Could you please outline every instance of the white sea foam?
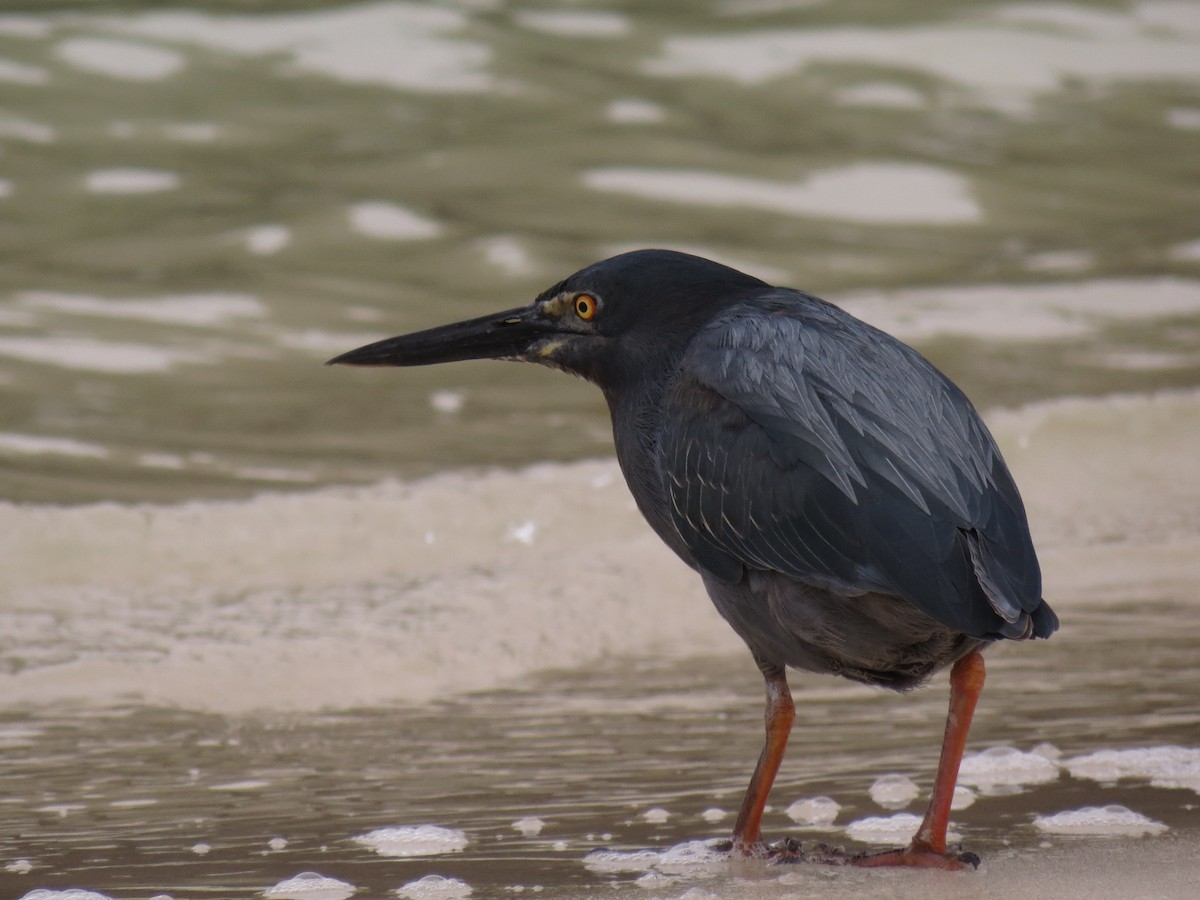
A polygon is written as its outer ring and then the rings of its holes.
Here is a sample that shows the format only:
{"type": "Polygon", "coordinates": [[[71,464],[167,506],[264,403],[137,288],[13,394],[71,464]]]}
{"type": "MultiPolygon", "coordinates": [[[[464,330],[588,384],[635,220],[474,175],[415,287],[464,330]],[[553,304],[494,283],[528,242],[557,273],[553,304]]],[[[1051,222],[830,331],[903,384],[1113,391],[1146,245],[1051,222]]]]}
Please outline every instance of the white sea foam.
{"type": "Polygon", "coordinates": [[[78,37],[63,41],[56,48],[58,55],[73,67],[91,73],[122,79],[140,81],[157,81],[174,74],[184,67],[184,57],[176,51],[134,42],[91,37],[78,37]]]}
{"type": "Polygon", "coordinates": [[[86,176],[85,185],[88,191],[99,194],[149,194],[178,189],[180,182],[179,174],[172,172],[126,167],[93,171],[86,176]]]}
{"type": "Polygon", "coordinates": [[[840,89],[834,93],[834,101],[840,105],[894,108],[899,109],[922,109],[926,104],[924,96],[912,88],[902,84],[887,82],[870,82],[840,89]]]}
{"type": "Polygon", "coordinates": [[[892,292],[856,292],[833,298],[841,307],[872,324],[907,341],[924,341],[946,335],[985,338],[989,340],[1057,340],[1086,337],[1111,324],[1200,315],[1200,281],[1180,278],[1151,278],[1147,279],[1113,279],[1034,285],[986,285],[903,290],[892,292]]]}
{"type": "Polygon", "coordinates": [[[502,235],[481,240],[479,245],[487,262],[499,268],[507,274],[517,276],[530,274],[535,268],[526,245],[517,238],[502,235]]]}
{"type": "Polygon", "coordinates": [[[833,823],[841,809],[841,805],[831,798],[826,796],[811,797],[795,801],[786,808],[785,813],[793,821],[802,826],[826,826],[833,823]]]}
{"type": "Polygon", "coordinates": [[[47,291],[20,291],[15,296],[18,302],[27,307],[77,315],[134,319],[142,321],[193,326],[213,326],[235,319],[263,317],[267,308],[253,295],[226,293],[171,295],[137,300],[111,299],[92,295],[72,294],[47,291]]]}
{"type": "Polygon", "coordinates": [[[729,854],[714,849],[714,841],[690,841],[675,845],[663,851],[646,850],[628,851],[619,851],[603,849],[592,851],[584,857],[583,862],[588,869],[598,873],[653,872],[664,875],[694,875],[722,871],[729,866],[729,854]]]}
{"type": "Polygon", "coordinates": [[[750,86],[798,73],[822,63],[855,64],[905,69],[945,80],[978,103],[1025,113],[1039,95],[1058,90],[1072,79],[1101,83],[1140,79],[1195,79],[1200,76],[1200,57],[1193,42],[1180,39],[1178,32],[1190,32],[1187,4],[1143,2],[1120,12],[1076,11],[1064,4],[1046,5],[1022,4],[996,8],[991,14],[974,12],[969,19],[888,28],[838,27],[680,36],[664,40],[660,56],[645,65],[650,73],[671,77],[715,74],[750,86]],[[1149,21],[1162,27],[1146,28],[1149,21]]]}
{"type": "Polygon", "coordinates": [[[401,89],[440,92],[480,91],[493,87],[493,78],[484,70],[491,56],[489,48],[457,36],[470,20],[465,13],[449,7],[399,3],[368,3],[312,11],[242,15],[217,15],[185,10],[170,10],[100,17],[91,20],[112,32],[192,44],[222,52],[254,57],[285,56],[287,67],[355,83],[380,84],[401,89]]]}
{"type": "Polygon", "coordinates": [[[43,85],[49,82],[49,74],[45,69],[16,62],[0,57],[0,82],[7,82],[25,85],[43,85]]]}
{"type": "MultiPolygon", "coordinates": [[[[915,834],[922,820],[920,816],[910,813],[897,813],[886,817],[867,817],[850,822],[845,828],[846,835],[852,839],[867,843],[903,844],[910,841],[915,834]]],[[[951,840],[960,840],[962,836],[952,831],[947,831],[947,838],[951,840]]]]}
{"type": "Polygon", "coordinates": [[[1015,748],[1000,746],[964,756],[959,771],[959,782],[976,788],[985,793],[1001,791],[1054,781],[1059,777],[1059,767],[1045,756],[1030,752],[1023,752],[1015,748]]]}
{"type": "Polygon", "coordinates": [[[886,224],[890,223],[959,224],[980,221],[982,212],[972,195],[968,178],[948,169],[925,164],[881,161],[856,163],[842,167],[815,172],[799,182],[782,182],[711,171],[629,168],[602,168],[586,171],[582,180],[588,188],[692,205],[755,209],[787,215],[886,224]]]}
{"type": "Polygon", "coordinates": [[[1147,748],[1122,749],[1106,749],[1067,759],[1063,764],[1072,776],[1102,782],[1115,782],[1125,778],[1147,779],[1154,787],[1175,788],[1188,788],[1200,794],[1200,749],[1167,745],[1147,748]]]}
{"type": "Polygon", "coordinates": [[[398,205],[381,201],[367,201],[352,205],[349,210],[350,223],[353,230],[368,237],[384,240],[420,240],[438,236],[443,231],[439,224],[398,205]]]}
{"type": "Polygon", "coordinates": [[[406,900],[463,900],[473,893],[471,886],[460,879],[431,874],[405,884],[394,891],[395,895],[406,900]]]}
{"type": "Polygon", "coordinates": [[[303,872],[286,879],[263,891],[262,896],[268,900],[345,900],[353,895],[357,890],[356,885],[314,872],[303,872]]]}
{"type": "Polygon", "coordinates": [[[623,98],[611,102],[606,109],[607,118],[613,122],[621,124],[655,124],[663,121],[666,117],[666,111],[661,105],[649,101],[633,98],[623,98]]]}
{"type": "Polygon", "coordinates": [[[37,144],[46,144],[53,143],[56,139],[56,132],[54,128],[42,123],[19,117],[5,115],[0,117],[0,138],[14,139],[37,144]]]}
{"type": "Polygon", "coordinates": [[[405,858],[431,856],[460,851],[468,845],[468,838],[463,832],[435,825],[424,824],[415,826],[395,826],[379,828],[353,838],[355,842],[367,847],[384,856],[405,858]]]}
{"type": "Polygon", "coordinates": [[[208,143],[217,139],[221,132],[220,126],[214,122],[197,121],[173,123],[163,126],[163,133],[168,139],[186,143],[208,143]]]}
{"type": "Polygon", "coordinates": [[[1168,253],[1171,258],[1178,261],[1192,262],[1195,261],[1200,262],[1200,239],[1185,242],[1174,245],[1168,249],[1168,253]]]}
{"type": "Polygon", "coordinates": [[[628,18],[618,13],[595,11],[571,10],[531,10],[518,10],[514,15],[514,21],[522,27],[557,36],[579,38],[614,38],[623,36],[630,31],[631,24],[628,18]]]}
{"type": "Polygon", "coordinates": [[[109,895],[84,889],[69,889],[63,890],[41,889],[35,889],[23,895],[19,900],[114,900],[109,895]]]}
{"type": "Polygon", "coordinates": [[[122,342],[111,342],[82,338],[60,337],[1,337],[0,342],[0,355],[70,369],[114,373],[134,374],[164,372],[180,363],[208,361],[196,351],[122,342]]]}
{"type": "Polygon", "coordinates": [[[14,13],[0,14],[0,34],[12,37],[30,39],[38,39],[48,37],[52,32],[54,26],[43,16],[26,15],[14,13]]]}
{"type": "Polygon", "coordinates": [[[538,836],[545,826],[545,822],[539,818],[535,817],[525,817],[513,822],[511,827],[526,837],[538,836]]]}
{"type": "Polygon", "coordinates": [[[1039,831],[1057,834],[1103,836],[1137,836],[1161,834],[1168,830],[1166,825],[1120,805],[1113,804],[1102,807],[1088,807],[1035,817],[1033,824],[1039,831]]]}
{"type": "Polygon", "coordinates": [[[272,255],[279,252],[291,242],[291,230],[286,226],[279,224],[266,224],[248,229],[244,234],[245,243],[248,251],[257,255],[272,255]]]}
{"type": "Polygon", "coordinates": [[[45,454],[81,457],[106,458],[110,452],[102,446],[67,438],[52,437],[3,432],[0,436],[0,452],[18,453],[36,455],[45,454]]]}
{"type": "Polygon", "coordinates": [[[962,785],[956,785],[953,795],[951,805],[951,809],[956,811],[968,808],[976,801],[976,793],[971,789],[962,785]]]}
{"type": "Polygon", "coordinates": [[[911,779],[904,775],[892,773],[881,776],[874,781],[869,789],[869,794],[875,803],[889,809],[899,809],[906,806],[920,794],[917,786],[911,779]]]}

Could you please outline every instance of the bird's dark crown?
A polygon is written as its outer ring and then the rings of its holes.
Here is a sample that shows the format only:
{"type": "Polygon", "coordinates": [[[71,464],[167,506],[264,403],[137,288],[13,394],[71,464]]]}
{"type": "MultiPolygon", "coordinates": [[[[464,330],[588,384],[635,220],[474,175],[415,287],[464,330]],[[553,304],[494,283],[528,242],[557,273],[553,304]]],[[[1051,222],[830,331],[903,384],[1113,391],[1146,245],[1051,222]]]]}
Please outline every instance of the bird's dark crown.
{"type": "Polygon", "coordinates": [[[669,355],[682,350],[700,326],[709,321],[718,310],[769,286],[759,280],[740,271],[703,258],[666,249],[646,249],[623,253],[588,266],[541,293],[532,305],[546,307],[560,302],[565,308],[583,294],[596,299],[598,307],[585,334],[571,333],[566,339],[546,343],[540,351],[525,358],[580,374],[604,386],[613,382],[617,373],[607,365],[619,348],[624,374],[638,369],[629,364],[637,357],[669,355]]]}

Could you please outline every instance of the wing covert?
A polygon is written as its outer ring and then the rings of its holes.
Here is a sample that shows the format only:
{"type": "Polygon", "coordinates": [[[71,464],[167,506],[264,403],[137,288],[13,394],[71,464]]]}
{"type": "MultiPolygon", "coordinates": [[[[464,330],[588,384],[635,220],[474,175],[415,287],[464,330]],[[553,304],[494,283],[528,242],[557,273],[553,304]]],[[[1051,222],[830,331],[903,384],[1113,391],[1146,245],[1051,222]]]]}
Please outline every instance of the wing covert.
{"type": "Polygon", "coordinates": [[[801,581],[849,595],[874,591],[898,595],[946,625],[979,637],[1023,637],[1032,627],[1029,614],[1041,604],[1040,572],[1028,534],[1023,505],[991,435],[961,392],[918,353],[890,336],[863,326],[840,309],[797,292],[783,291],[732,308],[701,331],[690,345],[668,392],[660,449],[661,474],[676,528],[699,563],[725,580],[739,580],[745,568],[777,571],[801,581]]]}

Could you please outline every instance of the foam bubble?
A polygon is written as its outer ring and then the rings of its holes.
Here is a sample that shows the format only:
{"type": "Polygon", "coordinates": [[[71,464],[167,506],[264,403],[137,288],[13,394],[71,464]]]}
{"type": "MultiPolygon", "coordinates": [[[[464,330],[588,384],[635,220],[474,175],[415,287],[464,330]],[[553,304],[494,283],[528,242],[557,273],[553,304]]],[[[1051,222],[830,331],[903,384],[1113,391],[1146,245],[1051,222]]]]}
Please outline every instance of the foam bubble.
{"type": "Polygon", "coordinates": [[[1084,807],[1079,809],[1060,812],[1052,815],[1035,817],[1033,824],[1040,831],[1047,833],[1099,836],[1139,836],[1160,834],[1168,830],[1167,826],[1120,805],[1112,804],[1102,807],[1084,807]]]}
{"type": "Polygon", "coordinates": [[[49,889],[35,889],[22,896],[19,900],[114,900],[108,895],[84,889],[53,890],[49,889]]]}
{"type": "Polygon", "coordinates": [[[886,774],[876,779],[869,789],[870,798],[878,805],[891,809],[898,809],[906,806],[919,795],[919,790],[916,784],[908,777],[900,774],[886,774]]]}
{"type": "Polygon", "coordinates": [[[589,870],[599,873],[617,873],[650,872],[671,875],[704,873],[725,868],[728,864],[728,854],[716,849],[714,845],[721,842],[717,839],[706,841],[690,841],[675,845],[661,852],[651,850],[619,851],[604,849],[594,850],[584,857],[583,863],[589,870]]]}
{"type": "Polygon", "coordinates": [[[651,850],[621,851],[606,849],[598,849],[590,852],[583,858],[583,865],[595,873],[626,873],[647,871],[655,865],[662,856],[659,852],[651,850]]]}
{"type": "Polygon", "coordinates": [[[660,807],[654,807],[646,810],[641,813],[641,818],[645,821],[652,824],[661,824],[667,822],[671,815],[669,811],[660,807]]]}
{"type": "Polygon", "coordinates": [[[1000,746],[963,757],[958,779],[963,784],[975,787],[985,793],[1054,781],[1059,777],[1059,767],[1043,755],[1031,752],[1026,753],[1011,747],[1000,746]]]}
{"type": "Polygon", "coordinates": [[[314,872],[303,872],[282,881],[264,891],[262,896],[270,900],[345,900],[353,895],[357,890],[355,885],[314,872]]]}
{"type": "Polygon", "coordinates": [[[1167,788],[1187,788],[1200,794],[1200,749],[1165,745],[1156,747],[1119,750],[1105,749],[1069,759],[1063,764],[1073,777],[1113,783],[1123,778],[1148,778],[1152,786],[1167,788]]]}
{"type": "MultiPolygon", "coordinates": [[[[845,829],[846,835],[852,839],[868,843],[880,843],[899,844],[906,843],[912,839],[921,823],[921,817],[910,813],[899,813],[886,817],[868,817],[850,822],[845,829]]],[[[951,840],[961,840],[961,835],[948,831],[947,838],[951,840]]]]}
{"type": "Polygon", "coordinates": [[[724,868],[728,863],[728,854],[714,848],[714,841],[706,841],[694,840],[675,845],[662,852],[654,867],[659,871],[669,874],[690,874],[724,868]]]}
{"type": "Polygon", "coordinates": [[[4,870],[16,874],[27,874],[34,869],[34,865],[27,859],[23,858],[19,858],[5,863],[4,870]]]}
{"type": "Polygon", "coordinates": [[[728,811],[715,807],[711,807],[704,810],[699,816],[705,821],[714,824],[722,821],[728,817],[728,811]]]}
{"type": "Polygon", "coordinates": [[[951,809],[956,811],[968,808],[975,802],[976,798],[975,792],[969,788],[961,785],[956,785],[952,798],[951,805],[951,809]]]}
{"type": "Polygon", "coordinates": [[[833,823],[841,809],[841,805],[831,798],[826,796],[818,796],[811,798],[801,799],[794,802],[787,807],[785,814],[797,824],[808,826],[825,826],[833,823]]]}
{"type": "Polygon", "coordinates": [[[511,827],[526,837],[538,836],[545,826],[545,822],[539,818],[535,817],[525,817],[513,822],[511,827]]]}
{"type": "Polygon", "coordinates": [[[457,878],[450,878],[435,874],[431,874],[405,884],[394,891],[397,896],[411,900],[459,900],[470,896],[473,891],[469,884],[457,878]]]}
{"type": "Polygon", "coordinates": [[[380,828],[353,838],[354,841],[373,850],[378,854],[391,857],[410,857],[429,856],[460,851],[468,845],[468,839],[462,831],[427,824],[416,826],[397,826],[380,828]]]}

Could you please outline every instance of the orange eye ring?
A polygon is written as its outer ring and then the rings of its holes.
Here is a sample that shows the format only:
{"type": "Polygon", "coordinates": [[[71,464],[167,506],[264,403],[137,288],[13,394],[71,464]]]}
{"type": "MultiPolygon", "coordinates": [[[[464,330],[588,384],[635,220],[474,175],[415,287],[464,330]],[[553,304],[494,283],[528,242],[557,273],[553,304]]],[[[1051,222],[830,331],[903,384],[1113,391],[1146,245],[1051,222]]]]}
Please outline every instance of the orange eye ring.
{"type": "Polygon", "coordinates": [[[590,321],[596,316],[598,309],[598,303],[595,297],[588,294],[579,294],[574,301],[574,309],[578,317],[585,321],[590,321]]]}

